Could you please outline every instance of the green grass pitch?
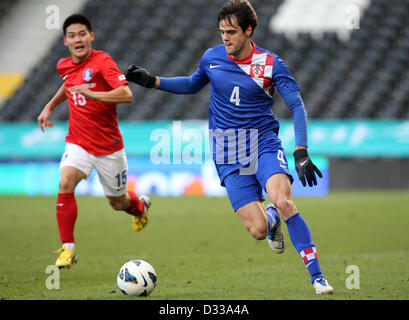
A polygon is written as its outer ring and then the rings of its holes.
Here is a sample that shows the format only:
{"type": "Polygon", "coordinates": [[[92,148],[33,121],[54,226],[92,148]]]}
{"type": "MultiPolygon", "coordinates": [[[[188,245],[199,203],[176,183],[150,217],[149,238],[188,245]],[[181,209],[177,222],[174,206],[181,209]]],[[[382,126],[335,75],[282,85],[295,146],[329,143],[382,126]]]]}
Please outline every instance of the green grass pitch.
{"type": "Polygon", "coordinates": [[[50,274],[46,273],[47,266],[54,263],[57,256],[51,252],[60,246],[55,214],[56,197],[0,197],[0,299],[20,300],[31,299],[49,300],[56,299],[99,299],[208,300],[219,299],[223,300],[312,299],[383,299],[392,300],[409,298],[409,193],[401,191],[352,191],[344,192],[338,191],[321,198],[295,198],[295,203],[310,227],[319,256],[322,270],[335,290],[334,296],[322,297],[314,294],[306,268],[290,242],[285,223],[283,228],[286,239],[286,251],[281,256],[271,252],[266,241],[257,241],[250,236],[232,210],[227,198],[188,197],[172,198],[153,197],[149,223],[143,231],[135,233],[131,227],[131,217],[123,212],[114,212],[104,198],[88,197],[77,197],[79,212],[75,232],[78,257],[78,263],[68,270],[60,270],[60,289],[47,289],[45,283],[50,274]],[[127,297],[121,293],[116,284],[116,276],[122,264],[131,259],[143,259],[151,263],[156,270],[158,279],[157,286],[151,296],[143,298],[127,297]],[[348,289],[347,283],[358,285],[347,278],[355,274],[345,272],[350,265],[358,266],[359,270],[359,289],[348,289]]]}

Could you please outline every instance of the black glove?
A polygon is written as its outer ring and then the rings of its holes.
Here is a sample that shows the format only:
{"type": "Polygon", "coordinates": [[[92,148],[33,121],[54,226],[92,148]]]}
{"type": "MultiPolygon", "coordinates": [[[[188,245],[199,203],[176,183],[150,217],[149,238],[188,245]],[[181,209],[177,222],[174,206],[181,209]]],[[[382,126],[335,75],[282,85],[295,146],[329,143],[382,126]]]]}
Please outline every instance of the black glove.
{"type": "Polygon", "coordinates": [[[127,72],[126,77],[127,80],[148,88],[152,88],[155,86],[156,78],[156,77],[150,74],[147,70],[143,68],[132,64],[128,68],[127,72]]]}
{"type": "Polygon", "coordinates": [[[306,149],[299,149],[294,152],[295,165],[299,178],[305,188],[306,182],[305,178],[306,178],[309,186],[317,185],[317,181],[315,173],[322,179],[322,174],[318,168],[313,164],[310,158],[306,149]]]}

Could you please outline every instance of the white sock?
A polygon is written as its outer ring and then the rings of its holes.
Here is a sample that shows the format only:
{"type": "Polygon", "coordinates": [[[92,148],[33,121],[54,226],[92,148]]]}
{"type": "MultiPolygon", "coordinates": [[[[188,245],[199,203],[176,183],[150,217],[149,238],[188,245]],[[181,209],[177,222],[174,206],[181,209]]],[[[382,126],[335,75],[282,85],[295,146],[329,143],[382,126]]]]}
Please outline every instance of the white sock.
{"type": "Polygon", "coordinates": [[[75,243],[64,243],[63,246],[64,247],[70,250],[75,251],[75,243]]]}

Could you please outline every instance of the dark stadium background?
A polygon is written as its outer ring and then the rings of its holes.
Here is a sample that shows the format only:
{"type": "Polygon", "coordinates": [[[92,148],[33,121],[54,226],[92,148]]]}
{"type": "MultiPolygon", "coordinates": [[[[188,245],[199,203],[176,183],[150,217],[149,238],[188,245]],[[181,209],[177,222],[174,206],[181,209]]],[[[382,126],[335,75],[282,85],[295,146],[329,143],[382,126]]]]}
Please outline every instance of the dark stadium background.
{"type": "MultiPolygon", "coordinates": [[[[409,119],[409,0],[372,0],[361,15],[358,29],[352,30],[349,40],[341,40],[335,32],[324,32],[321,38],[313,37],[309,32],[299,32],[295,40],[280,31],[272,33],[268,27],[271,17],[284,2],[280,0],[253,0],[253,4],[259,16],[259,26],[253,40],[259,45],[279,54],[283,58],[298,81],[310,120],[357,119],[381,120],[400,119],[409,119]]],[[[145,67],[154,74],[165,76],[188,75],[194,72],[202,54],[206,49],[220,42],[216,18],[218,10],[224,1],[181,0],[129,1],[90,0],[84,2],[82,12],[91,19],[96,37],[94,48],[109,52],[124,72],[131,62],[145,67]]],[[[0,123],[34,122],[45,104],[62,84],[55,68],[57,61],[68,54],[60,36],[47,53],[25,76],[25,80],[8,99],[4,99],[0,112],[0,123]]],[[[380,188],[409,189],[409,161],[407,156],[387,157],[339,157],[330,155],[330,166],[331,188],[380,188]]],[[[174,95],[130,85],[135,97],[133,103],[121,105],[118,109],[119,121],[207,119],[210,85],[196,95],[174,95]]],[[[25,1],[3,0],[0,4],[0,23],[6,23],[9,14],[25,1]]],[[[291,119],[291,114],[276,92],[273,112],[281,119],[291,119]]],[[[65,106],[58,107],[51,118],[56,121],[67,121],[69,109],[65,106]]],[[[386,144],[379,148],[388,148],[386,144]]],[[[309,151],[314,155],[314,148],[309,151]]]]}

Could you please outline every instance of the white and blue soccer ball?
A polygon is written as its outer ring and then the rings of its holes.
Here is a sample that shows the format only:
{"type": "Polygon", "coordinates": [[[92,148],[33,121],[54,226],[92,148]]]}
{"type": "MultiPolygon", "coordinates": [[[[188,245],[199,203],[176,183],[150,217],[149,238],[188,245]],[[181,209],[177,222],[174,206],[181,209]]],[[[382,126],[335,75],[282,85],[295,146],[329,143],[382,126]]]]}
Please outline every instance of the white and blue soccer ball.
{"type": "Polygon", "coordinates": [[[117,283],[119,288],[125,295],[134,296],[146,296],[150,295],[156,286],[157,277],[156,272],[152,266],[147,262],[143,260],[132,260],[127,262],[121,267],[117,276],[117,283]]]}

